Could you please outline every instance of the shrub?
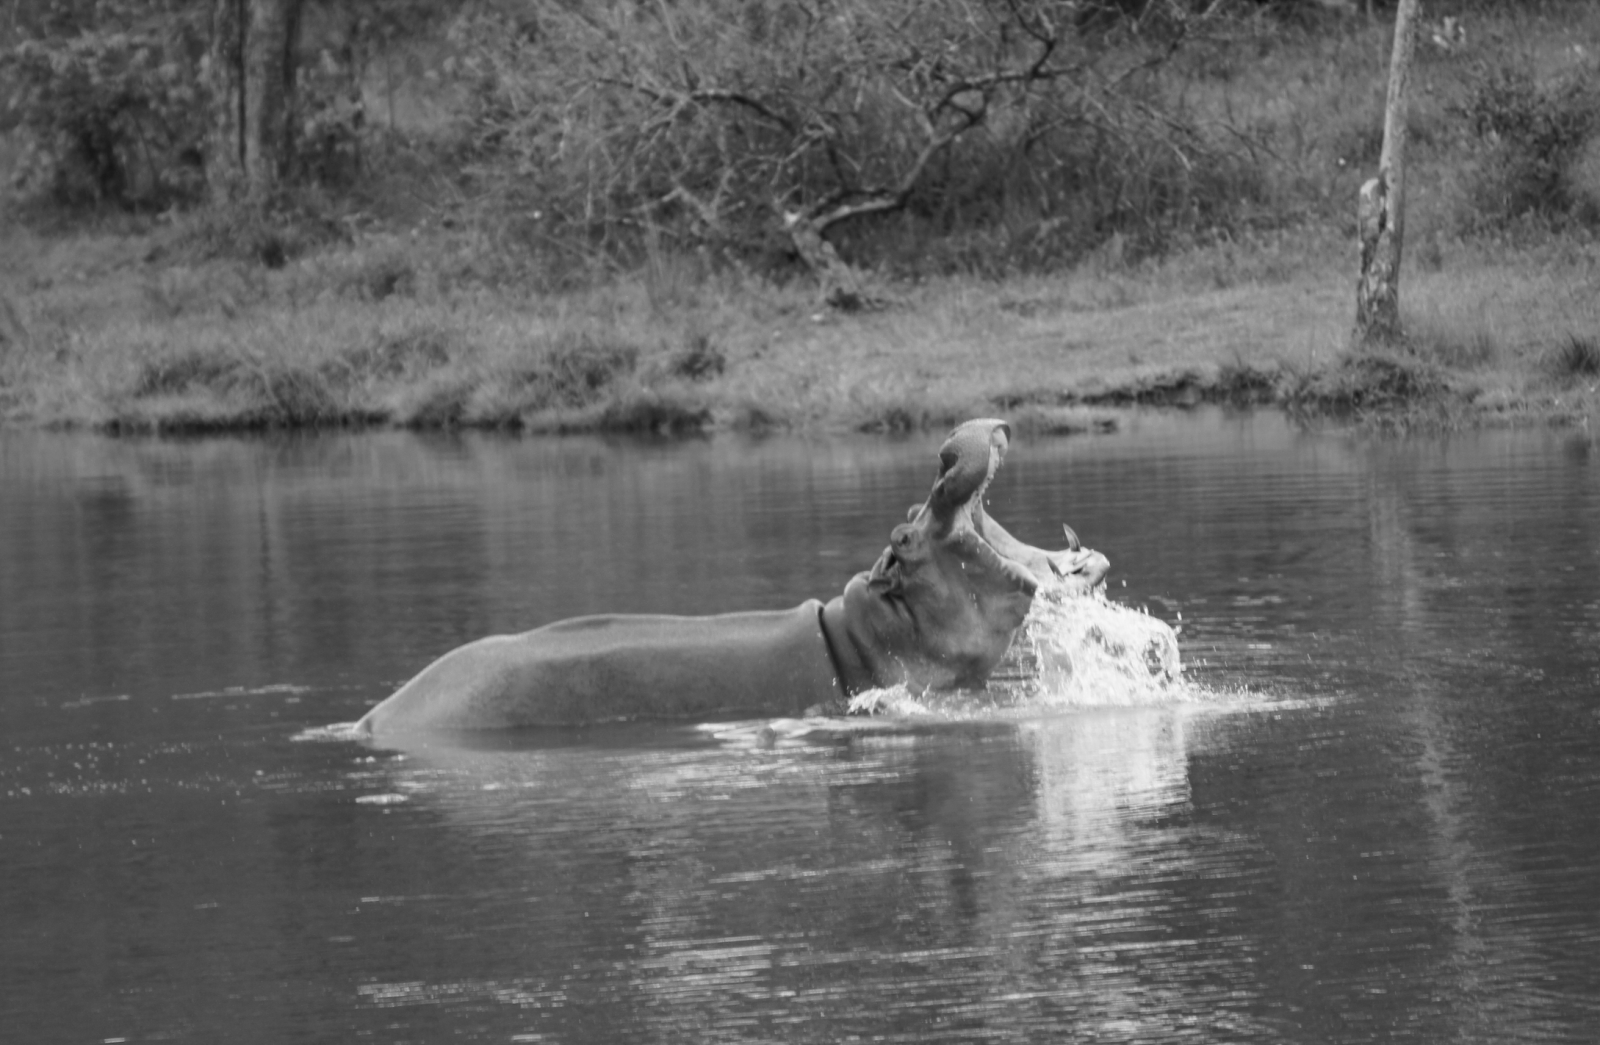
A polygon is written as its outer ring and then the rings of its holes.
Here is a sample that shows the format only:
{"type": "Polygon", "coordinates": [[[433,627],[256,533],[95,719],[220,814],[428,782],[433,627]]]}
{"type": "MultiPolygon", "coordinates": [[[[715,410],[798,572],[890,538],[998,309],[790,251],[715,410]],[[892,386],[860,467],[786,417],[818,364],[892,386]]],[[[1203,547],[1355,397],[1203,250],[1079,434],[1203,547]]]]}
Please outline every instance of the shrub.
{"type": "Polygon", "coordinates": [[[1311,414],[1326,413],[1338,415],[1402,412],[1443,404],[1451,397],[1450,387],[1436,365],[1413,356],[1365,352],[1358,355],[1347,356],[1334,366],[1300,375],[1290,381],[1284,392],[1284,403],[1292,410],[1311,414]]]}
{"type": "MultiPolygon", "coordinates": [[[[24,29],[30,36],[0,55],[0,95],[12,95],[2,119],[27,130],[28,151],[14,179],[25,194],[47,194],[65,205],[106,203],[127,208],[160,208],[193,202],[203,196],[211,95],[206,78],[209,4],[186,0],[96,0],[92,3],[53,3],[24,29]]],[[[375,31],[390,37],[405,28],[416,29],[438,17],[422,0],[350,0],[342,5],[352,25],[344,45],[296,56],[294,180],[331,188],[350,189],[361,174],[367,121],[360,87],[361,63],[375,31]]]]}
{"type": "Polygon", "coordinates": [[[230,258],[257,263],[276,270],[315,247],[348,239],[348,230],[330,213],[324,200],[312,189],[281,194],[266,201],[243,201],[225,206],[207,206],[185,216],[179,227],[175,245],[177,255],[197,261],[230,258]]]}
{"type": "MultiPolygon", "coordinates": [[[[235,404],[212,415],[204,413],[192,414],[179,410],[153,425],[168,429],[223,427],[293,427],[350,421],[343,399],[325,375],[285,360],[260,359],[223,350],[192,350],[145,360],[127,392],[130,400],[167,397],[191,397],[235,404]]],[[[148,424],[133,420],[141,415],[136,408],[124,411],[122,423],[137,428],[148,424]]]]}
{"type": "Polygon", "coordinates": [[[634,371],[640,354],[637,346],[596,340],[585,334],[569,340],[565,339],[549,350],[540,367],[534,372],[535,380],[547,389],[547,405],[584,406],[596,400],[599,393],[616,379],[634,371]]]}
{"type": "Polygon", "coordinates": [[[330,284],[342,293],[366,300],[379,301],[392,297],[413,297],[417,292],[418,274],[416,263],[400,246],[394,244],[380,245],[368,250],[353,252],[343,265],[328,273],[330,284]]]}
{"type": "Polygon", "coordinates": [[[450,361],[453,339],[449,332],[438,326],[425,325],[376,337],[368,343],[346,350],[332,369],[342,369],[351,380],[364,379],[388,380],[441,368],[450,361]]]}
{"type": "Polygon", "coordinates": [[[359,80],[360,70],[351,51],[323,49],[315,57],[305,56],[297,69],[296,84],[297,114],[300,124],[294,156],[296,172],[300,181],[332,188],[350,188],[360,178],[363,168],[363,139],[367,129],[366,110],[359,80]]]}
{"type": "Polygon", "coordinates": [[[665,436],[686,434],[703,430],[711,422],[711,411],[694,397],[677,394],[667,394],[647,389],[634,389],[607,404],[601,411],[595,423],[598,428],[605,431],[665,436]]]}
{"type": "Polygon", "coordinates": [[[1468,225],[1500,225],[1525,215],[1560,217],[1571,213],[1581,200],[1571,175],[1590,139],[1600,127],[1600,95],[1589,77],[1575,76],[1540,85],[1527,70],[1503,66],[1487,74],[1462,111],[1471,131],[1486,150],[1470,186],[1469,201],[1472,211],[1465,217],[1468,225]]]}
{"type": "Polygon", "coordinates": [[[112,9],[112,23],[66,35],[24,40],[0,58],[13,92],[12,115],[28,132],[28,151],[14,177],[17,188],[28,194],[47,193],[62,204],[107,203],[124,207],[160,207],[197,198],[203,186],[202,149],[206,128],[206,100],[199,74],[202,37],[193,21],[195,5],[157,4],[158,11],[136,22],[134,6],[112,9]]]}
{"type": "Polygon", "coordinates": [[[1558,379],[1573,381],[1600,376],[1600,341],[1572,334],[1550,355],[1549,368],[1558,379]]]}
{"type": "Polygon", "coordinates": [[[553,4],[509,14],[478,5],[452,27],[456,56],[445,65],[469,99],[475,174],[509,213],[539,214],[538,234],[638,258],[652,234],[751,261],[772,256],[788,215],[814,222],[851,261],[918,263],[924,241],[998,229],[978,253],[1004,252],[1015,268],[1058,264],[1120,232],[1137,253],[1160,249],[1175,231],[1223,221],[1261,185],[1231,142],[1202,131],[1158,75],[1176,42],[1128,36],[1115,49],[1077,35],[1058,4],[1030,2],[973,4],[962,0],[842,0],[823,18],[798,5],[760,0],[691,0],[666,6],[599,0],[579,6],[553,4]]]}
{"type": "Polygon", "coordinates": [[[530,363],[515,367],[505,375],[505,382],[521,410],[575,409],[593,405],[606,396],[614,382],[635,372],[640,353],[637,346],[600,339],[586,333],[562,335],[530,363]]]}
{"type": "Polygon", "coordinates": [[[142,397],[183,394],[197,388],[224,386],[231,382],[239,366],[238,360],[231,355],[208,350],[197,350],[149,359],[142,364],[130,390],[131,396],[142,397]]]}
{"type": "Polygon", "coordinates": [[[686,337],[684,345],[668,357],[666,370],[672,375],[692,381],[706,381],[723,374],[727,362],[725,353],[705,333],[695,333],[686,337]]]}

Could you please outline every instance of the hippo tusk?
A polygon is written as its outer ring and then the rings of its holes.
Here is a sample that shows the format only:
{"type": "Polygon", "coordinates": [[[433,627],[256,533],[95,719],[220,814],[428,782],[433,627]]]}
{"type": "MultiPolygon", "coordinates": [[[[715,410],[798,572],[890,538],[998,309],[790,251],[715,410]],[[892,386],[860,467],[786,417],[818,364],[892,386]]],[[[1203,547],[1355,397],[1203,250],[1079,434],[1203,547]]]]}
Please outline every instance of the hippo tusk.
{"type": "Polygon", "coordinates": [[[1077,552],[1081,550],[1082,546],[1078,537],[1071,527],[1063,523],[1062,528],[1068,543],[1068,551],[1077,552]]]}

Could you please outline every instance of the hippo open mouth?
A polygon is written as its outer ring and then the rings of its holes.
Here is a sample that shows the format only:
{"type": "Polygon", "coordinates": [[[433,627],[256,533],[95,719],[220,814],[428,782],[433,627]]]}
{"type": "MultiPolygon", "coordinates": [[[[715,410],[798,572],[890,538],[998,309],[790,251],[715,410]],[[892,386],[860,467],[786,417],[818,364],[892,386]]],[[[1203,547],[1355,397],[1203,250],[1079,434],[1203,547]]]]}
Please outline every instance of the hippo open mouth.
{"type": "Polygon", "coordinates": [[[940,450],[942,476],[963,469],[973,492],[957,506],[954,514],[1000,558],[1025,569],[1041,586],[1061,582],[1076,590],[1088,590],[1102,582],[1110,566],[1102,554],[1083,547],[1075,531],[1063,522],[1062,529],[1068,545],[1064,550],[1051,552],[1028,544],[1014,537],[985,512],[986,492],[1002,464],[1010,442],[1010,426],[994,418],[968,422],[958,427],[940,450]],[[971,482],[981,466],[982,478],[971,482]]]}
{"type": "Polygon", "coordinates": [[[853,685],[864,674],[876,685],[903,683],[933,689],[978,687],[1002,657],[1040,587],[1087,591],[1102,580],[1109,565],[1099,553],[1084,549],[1069,527],[1064,527],[1069,547],[1051,553],[1018,540],[985,513],[983,501],[1009,447],[1010,429],[1003,421],[986,419],[960,425],[939,450],[939,474],[925,502],[913,506],[869,571],[856,575],[841,599],[830,603],[824,613],[824,627],[846,665],[860,663],[862,671],[846,671],[853,685]]]}

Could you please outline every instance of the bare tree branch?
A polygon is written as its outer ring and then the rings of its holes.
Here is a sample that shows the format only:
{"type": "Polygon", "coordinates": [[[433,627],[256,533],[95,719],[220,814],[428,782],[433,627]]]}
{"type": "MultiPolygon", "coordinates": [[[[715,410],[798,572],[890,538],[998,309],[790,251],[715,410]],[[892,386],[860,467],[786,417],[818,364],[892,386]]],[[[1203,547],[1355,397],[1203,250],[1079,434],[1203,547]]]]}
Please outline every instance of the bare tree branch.
{"type": "Polygon", "coordinates": [[[1148,206],[1184,199],[1192,174],[1216,155],[1206,136],[1145,92],[1139,78],[1155,73],[1213,14],[1221,0],[1197,14],[1171,14],[1172,30],[1153,43],[1138,38],[1110,52],[1074,33],[1067,0],[800,0],[742,7],[732,0],[588,0],[541,6],[539,38],[513,38],[486,21],[485,47],[495,56],[498,94],[492,111],[520,159],[525,183],[515,189],[584,225],[590,237],[614,227],[675,226],[685,235],[722,243],[754,244],[781,230],[824,281],[860,301],[859,281],[821,236],[842,222],[905,209],[924,192],[974,200],[973,214],[1017,207],[1036,208],[1040,222],[1083,210],[1072,194],[1094,196],[1112,222],[1128,221],[1127,193],[1148,185],[1148,206]]]}
{"type": "Polygon", "coordinates": [[[746,108],[791,134],[796,133],[794,122],[753,97],[737,91],[717,88],[691,88],[681,92],[663,88],[656,88],[638,82],[600,75],[595,82],[634,91],[670,108],[668,123],[693,104],[728,104],[746,108]]]}

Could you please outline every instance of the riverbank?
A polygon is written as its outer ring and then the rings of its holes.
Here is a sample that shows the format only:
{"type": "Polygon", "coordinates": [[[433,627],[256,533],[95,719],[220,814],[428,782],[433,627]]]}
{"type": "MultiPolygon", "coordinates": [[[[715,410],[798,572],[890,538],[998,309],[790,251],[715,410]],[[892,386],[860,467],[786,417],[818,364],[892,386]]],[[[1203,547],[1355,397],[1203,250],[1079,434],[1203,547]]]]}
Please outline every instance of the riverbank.
{"type": "Polygon", "coordinates": [[[484,427],[526,431],[909,430],[997,412],[1044,430],[1106,426],[1109,407],[1228,401],[1382,426],[1585,422],[1600,413],[1600,245],[1589,234],[1417,244],[1401,284],[1409,347],[1392,355],[1351,357],[1344,350],[1353,313],[1354,247],[1335,229],[1302,229],[1198,248],[1133,265],[1101,255],[1067,273],[993,281],[961,276],[884,285],[884,307],[853,315],[821,308],[804,280],[785,286],[733,272],[704,272],[691,257],[657,257],[639,270],[566,292],[519,293],[514,278],[468,279],[485,252],[469,235],[369,233],[272,268],[244,261],[183,262],[172,227],[123,219],[121,226],[50,236],[15,226],[9,232],[0,333],[0,415],[8,425],[78,427],[120,432],[180,432],[323,426],[484,427]]]}
{"type": "MultiPolygon", "coordinates": [[[[1591,423],[1600,401],[1600,7],[1552,0],[1511,10],[1485,4],[1431,26],[1418,54],[1410,116],[1401,311],[1408,344],[1384,355],[1348,355],[1357,263],[1353,222],[1358,185],[1377,171],[1390,42],[1386,20],[1329,14],[1304,20],[1230,16],[1164,60],[1138,96],[1187,130],[1176,169],[1162,147],[1110,161],[1062,142],[1057,167],[1001,184],[1016,155],[973,152],[970,186],[931,180],[917,206],[837,225],[838,252],[865,274],[876,308],[848,314],[819,305],[817,285],[779,229],[710,235],[674,203],[593,222],[554,222],[542,197],[525,199],[520,154],[488,147],[503,130],[458,76],[477,50],[438,25],[392,41],[378,68],[418,73],[359,84],[375,121],[363,124],[353,176],[292,186],[266,209],[175,204],[160,218],[95,197],[67,204],[36,184],[32,197],[0,190],[0,425],[176,432],[327,426],[481,427],[522,431],[911,430],[997,412],[1039,429],[1096,428],[1119,406],[1225,402],[1279,407],[1314,418],[1388,427],[1591,423]]],[[[31,170],[25,128],[0,125],[0,185],[31,170]]],[[[1149,126],[1112,120],[1109,140],[1145,142],[1149,126]]],[[[1137,34],[1112,37],[1125,64],[1145,53],[1137,34]]]]}

